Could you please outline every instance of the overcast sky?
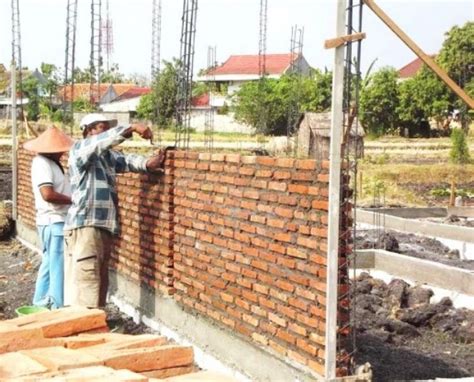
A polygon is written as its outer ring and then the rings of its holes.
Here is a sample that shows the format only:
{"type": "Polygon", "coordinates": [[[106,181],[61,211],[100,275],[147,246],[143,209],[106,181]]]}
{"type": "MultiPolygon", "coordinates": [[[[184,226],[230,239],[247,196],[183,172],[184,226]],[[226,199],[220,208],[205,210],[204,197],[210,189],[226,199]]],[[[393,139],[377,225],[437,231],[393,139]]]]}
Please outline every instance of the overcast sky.
{"type": "MultiPolygon", "coordinates": [[[[259,30],[259,0],[200,0],[197,23],[195,72],[207,64],[207,46],[217,46],[217,61],[223,63],[231,54],[257,54],[259,30]]],[[[305,28],[304,54],[312,67],[323,68],[332,66],[333,53],[323,49],[324,40],[335,36],[335,26],[336,0],[268,0],[268,30],[267,53],[284,53],[290,50],[291,25],[296,24],[305,28]]],[[[427,53],[435,53],[440,49],[445,33],[454,25],[462,25],[474,19],[474,0],[377,0],[378,5],[427,53]]],[[[32,69],[40,66],[42,61],[64,67],[66,0],[20,0],[23,65],[32,69]]],[[[151,22],[152,0],[109,0],[114,36],[114,51],[112,62],[118,63],[120,70],[127,74],[137,73],[149,75],[151,50],[151,22]]],[[[376,66],[392,66],[398,69],[413,59],[415,55],[365,6],[363,25],[368,38],[363,42],[362,63],[364,69],[377,58],[376,66]]],[[[182,0],[163,0],[162,42],[161,57],[167,60],[179,55],[182,0]]],[[[79,0],[77,51],[77,66],[85,67],[88,61],[90,46],[90,0],[79,0]]],[[[10,0],[0,0],[0,63],[9,64],[11,56],[11,35],[10,0]]]]}

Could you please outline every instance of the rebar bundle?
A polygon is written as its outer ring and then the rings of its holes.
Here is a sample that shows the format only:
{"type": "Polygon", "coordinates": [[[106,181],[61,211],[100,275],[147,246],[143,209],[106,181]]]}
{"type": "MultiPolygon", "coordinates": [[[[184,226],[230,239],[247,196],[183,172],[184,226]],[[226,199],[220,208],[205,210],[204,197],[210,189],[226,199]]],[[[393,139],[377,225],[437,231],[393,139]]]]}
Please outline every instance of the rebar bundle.
{"type": "MultiPolygon", "coordinates": [[[[22,91],[22,64],[21,41],[20,14],[19,0],[11,0],[11,9],[12,41],[11,45],[12,51],[12,60],[11,64],[18,69],[18,74],[17,83],[19,91],[20,99],[22,101],[23,96],[22,91]]],[[[21,109],[23,112],[23,103],[21,102],[21,109]]],[[[15,90],[11,89],[10,88],[10,92],[15,90]]]]}
{"type": "Polygon", "coordinates": [[[101,78],[102,56],[102,0],[91,0],[91,29],[90,52],[90,60],[89,64],[90,76],[90,102],[95,105],[95,104],[100,102],[100,86],[101,78]]]}
{"type": "Polygon", "coordinates": [[[296,139],[292,139],[296,129],[300,114],[301,92],[300,79],[301,81],[302,68],[300,63],[303,53],[303,48],[304,30],[296,25],[292,27],[291,34],[291,41],[290,48],[291,56],[290,73],[294,80],[289,108],[288,110],[287,133],[287,143],[289,154],[293,145],[293,154],[297,153],[296,139]]]}
{"type": "MultiPolygon", "coordinates": [[[[340,291],[338,295],[338,305],[339,309],[337,341],[338,353],[337,363],[339,368],[344,368],[350,372],[353,371],[353,357],[356,350],[355,336],[357,323],[356,310],[357,299],[356,290],[356,250],[355,246],[356,228],[357,186],[357,161],[360,156],[359,133],[360,126],[357,115],[358,110],[361,80],[361,40],[346,43],[345,56],[344,95],[343,101],[344,121],[342,152],[343,164],[341,174],[341,191],[340,198],[341,204],[340,208],[341,212],[346,211],[346,215],[350,216],[349,212],[352,211],[352,217],[347,220],[340,219],[340,247],[344,249],[340,251],[339,278],[340,291]],[[354,275],[350,281],[350,267],[354,268],[354,275]],[[352,227],[351,232],[343,229],[344,228],[352,227]]],[[[346,10],[346,34],[362,33],[363,0],[348,0],[348,6],[346,10]]]]}
{"type": "Polygon", "coordinates": [[[266,74],[266,59],[267,37],[267,33],[268,11],[268,0],[260,0],[260,7],[259,30],[259,73],[260,77],[264,77],[266,74]]]}
{"type": "MultiPolygon", "coordinates": [[[[209,103],[208,108],[206,112],[205,119],[205,124],[204,133],[205,145],[208,151],[212,152],[213,148],[214,122],[215,109],[212,104],[212,88],[209,88],[208,93],[209,103]]],[[[215,77],[213,74],[213,70],[216,66],[216,47],[208,46],[207,62],[207,66],[208,80],[213,86],[215,77]]]]}
{"type": "Polygon", "coordinates": [[[176,126],[175,143],[177,147],[189,149],[190,133],[190,118],[192,91],[192,85],[195,49],[196,23],[197,18],[198,0],[183,0],[182,26],[181,35],[180,61],[177,73],[177,88],[176,111],[176,126]]]}

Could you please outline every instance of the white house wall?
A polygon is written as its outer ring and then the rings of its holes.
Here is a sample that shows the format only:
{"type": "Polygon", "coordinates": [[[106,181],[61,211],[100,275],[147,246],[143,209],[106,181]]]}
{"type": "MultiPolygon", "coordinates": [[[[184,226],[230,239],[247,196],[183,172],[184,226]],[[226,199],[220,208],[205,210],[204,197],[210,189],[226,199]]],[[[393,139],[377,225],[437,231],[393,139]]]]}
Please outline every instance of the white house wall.
{"type": "Polygon", "coordinates": [[[141,97],[134,97],[136,98],[125,99],[125,100],[113,102],[101,105],[101,109],[105,112],[134,112],[136,111],[140,101],[141,97]]]}

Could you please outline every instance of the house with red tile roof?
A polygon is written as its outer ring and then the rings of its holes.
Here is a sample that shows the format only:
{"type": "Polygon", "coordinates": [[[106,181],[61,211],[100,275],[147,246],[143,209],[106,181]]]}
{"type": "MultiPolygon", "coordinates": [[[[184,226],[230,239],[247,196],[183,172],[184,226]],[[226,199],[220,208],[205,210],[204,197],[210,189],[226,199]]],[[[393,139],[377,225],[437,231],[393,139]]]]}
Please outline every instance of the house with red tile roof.
{"type": "MultiPolygon", "coordinates": [[[[120,96],[127,91],[131,89],[136,87],[136,85],[131,83],[126,83],[124,84],[120,83],[114,84],[104,83],[100,84],[100,88],[98,100],[94,101],[101,104],[110,102],[120,96]]],[[[74,86],[74,96],[73,94],[74,101],[81,99],[89,100],[91,97],[91,89],[89,83],[76,83],[74,86]]],[[[72,96],[72,85],[67,85],[60,88],[58,92],[59,97],[62,102],[71,102],[72,96]]],[[[97,89],[97,86],[94,86],[93,92],[97,89]]]]}
{"type": "Polygon", "coordinates": [[[135,86],[135,87],[129,89],[119,96],[115,98],[112,102],[105,103],[101,103],[100,107],[104,112],[125,113],[130,113],[130,116],[133,117],[136,111],[138,105],[142,97],[143,96],[151,92],[151,88],[145,87],[139,87],[135,86]]]}
{"type": "MultiPolygon", "coordinates": [[[[400,80],[405,80],[414,77],[421,69],[424,64],[424,63],[418,56],[417,58],[401,68],[398,72],[400,80]]],[[[431,54],[430,57],[434,59],[435,57],[436,59],[436,54],[431,54]]]]}
{"type": "MultiPolygon", "coordinates": [[[[224,84],[228,86],[228,95],[232,94],[240,88],[244,83],[260,79],[259,70],[259,55],[231,55],[223,64],[209,70],[203,75],[197,78],[197,81],[206,82],[213,82],[217,83],[218,87],[224,84]]],[[[278,79],[283,75],[291,72],[293,65],[299,68],[303,75],[308,75],[311,68],[305,58],[301,55],[288,53],[284,54],[267,54],[265,57],[266,77],[278,79]]]]}

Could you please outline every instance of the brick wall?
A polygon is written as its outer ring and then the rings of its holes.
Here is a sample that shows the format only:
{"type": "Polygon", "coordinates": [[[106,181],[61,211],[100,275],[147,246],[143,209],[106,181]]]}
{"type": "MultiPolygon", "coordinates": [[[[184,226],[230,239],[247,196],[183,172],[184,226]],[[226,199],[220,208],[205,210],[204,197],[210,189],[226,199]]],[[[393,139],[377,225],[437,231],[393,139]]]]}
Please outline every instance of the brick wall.
{"type": "MultiPolygon", "coordinates": [[[[166,175],[128,174],[117,177],[122,232],[114,248],[111,265],[125,276],[150,287],[166,295],[170,295],[186,309],[204,316],[278,355],[290,359],[323,375],[325,354],[326,272],[328,189],[328,162],[292,159],[189,152],[176,152],[167,160],[166,175]]],[[[30,154],[21,151],[20,156],[19,214],[24,223],[34,225],[34,215],[29,177],[30,154]]],[[[340,325],[344,325],[348,319],[342,310],[342,305],[347,305],[347,299],[341,302],[340,325]]],[[[342,222],[343,232],[350,225],[347,207],[342,222]]],[[[347,251],[343,234],[341,262],[347,251]]],[[[346,282],[346,269],[341,270],[341,284],[346,282]]],[[[341,293],[347,289],[346,285],[341,285],[341,293]]]]}

